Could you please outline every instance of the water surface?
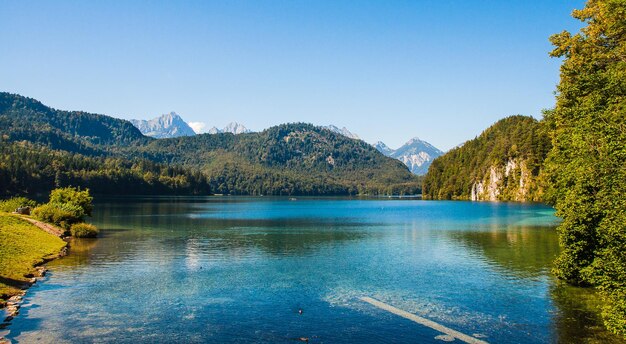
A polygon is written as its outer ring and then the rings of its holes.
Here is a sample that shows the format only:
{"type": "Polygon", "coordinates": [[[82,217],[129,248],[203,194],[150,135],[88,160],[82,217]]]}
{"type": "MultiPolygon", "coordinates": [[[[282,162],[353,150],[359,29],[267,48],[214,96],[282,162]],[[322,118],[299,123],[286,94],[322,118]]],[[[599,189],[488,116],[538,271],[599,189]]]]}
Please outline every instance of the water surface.
{"type": "Polygon", "coordinates": [[[294,343],[305,336],[312,343],[443,343],[436,338],[440,333],[364,303],[358,298],[368,296],[492,343],[619,342],[603,330],[597,312],[597,299],[592,293],[561,285],[548,272],[559,249],[554,227],[558,222],[550,208],[535,204],[448,202],[409,200],[370,200],[207,197],[203,198],[148,198],[112,199],[97,204],[93,222],[102,229],[102,238],[74,240],[70,256],[50,263],[50,276],[29,291],[21,313],[8,328],[7,338],[22,343],[78,343],[85,342],[114,343],[231,342],[294,343]]]}

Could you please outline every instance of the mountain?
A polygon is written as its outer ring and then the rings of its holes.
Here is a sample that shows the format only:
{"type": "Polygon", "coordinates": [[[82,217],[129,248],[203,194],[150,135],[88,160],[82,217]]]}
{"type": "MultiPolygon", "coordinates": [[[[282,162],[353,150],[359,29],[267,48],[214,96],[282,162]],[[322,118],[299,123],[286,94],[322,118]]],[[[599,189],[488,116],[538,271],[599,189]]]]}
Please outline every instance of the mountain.
{"type": "Polygon", "coordinates": [[[359,136],[351,132],[345,127],[341,128],[341,129],[336,126],[332,125],[327,125],[329,126],[322,126],[322,128],[327,129],[335,133],[340,134],[346,137],[353,139],[360,140],[359,136]]]}
{"type": "Polygon", "coordinates": [[[390,148],[379,140],[374,146],[378,151],[387,156],[402,161],[409,169],[413,174],[420,175],[426,174],[432,161],[437,157],[443,154],[443,152],[425,141],[423,141],[416,137],[410,140],[398,149],[394,150],[390,148]]]}
{"type": "Polygon", "coordinates": [[[196,134],[193,130],[179,115],[174,112],[170,112],[170,113],[162,115],[156,118],[149,120],[131,120],[131,123],[141,131],[144,135],[156,138],[167,138],[183,136],[191,136],[196,134]]]}
{"type": "Polygon", "coordinates": [[[131,145],[136,145],[148,142],[150,139],[141,134],[141,132],[128,121],[102,115],[88,113],[80,111],[68,111],[56,110],[46,106],[34,99],[0,91],[0,132],[6,141],[27,141],[47,146],[53,149],[60,149],[79,153],[92,154],[102,154],[104,146],[114,150],[131,145]]]}
{"type": "Polygon", "coordinates": [[[18,194],[44,193],[55,187],[71,185],[91,188],[99,193],[118,194],[207,194],[211,193],[257,195],[344,195],[367,194],[413,194],[421,192],[419,182],[400,162],[384,156],[363,141],[351,139],[323,128],[303,123],[294,123],[275,126],[260,132],[236,135],[230,133],[206,134],[157,139],[146,137],[128,121],[95,114],[55,110],[32,99],[7,93],[0,93],[0,187],[1,193],[18,194]]]}
{"type": "Polygon", "coordinates": [[[364,141],[351,139],[321,127],[303,123],[292,123],[275,126],[260,132],[243,135],[219,134],[207,134],[164,140],[156,140],[141,148],[141,156],[163,163],[199,168],[207,174],[216,193],[245,194],[299,194],[304,195],[327,194],[411,194],[419,191],[418,180],[398,161],[385,157],[364,141]]]}
{"type": "Polygon", "coordinates": [[[232,122],[222,129],[219,129],[215,127],[213,127],[207,132],[210,134],[227,133],[231,133],[236,135],[246,133],[250,133],[251,131],[241,124],[236,122],[232,122]]]}
{"type": "Polygon", "coordinates": [[[521,116],[512,116],[499,121],[487,129],[478,137],[450,151],[434,160],[423,181],[423,197],[433,199],[457,199],[499,201],[541,201],[543,191],[538,179],[551,144],[543,124],[531,117],[521,116]]]}
{"type": "Polygon", "coordinates": [[[380,152],[384,155],[386,156],[390,156],[394,151],[393,149],[389,148],[386,144],[381,141],[377,141],[373,146],[380,152]]]}

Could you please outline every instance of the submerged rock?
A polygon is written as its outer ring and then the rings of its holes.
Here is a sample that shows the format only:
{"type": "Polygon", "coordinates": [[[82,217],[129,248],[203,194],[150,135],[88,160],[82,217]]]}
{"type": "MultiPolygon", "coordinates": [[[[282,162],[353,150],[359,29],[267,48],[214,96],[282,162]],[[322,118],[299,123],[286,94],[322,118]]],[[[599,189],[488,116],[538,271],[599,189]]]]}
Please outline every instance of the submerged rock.
{"type": "Polygon", "coordinates": [[[455,338],[453,336],[449,335],[439,335],[433,338],[437,339],[435,340],[440,340],[446,342],[450,342],[455,341],[455,338]]]}

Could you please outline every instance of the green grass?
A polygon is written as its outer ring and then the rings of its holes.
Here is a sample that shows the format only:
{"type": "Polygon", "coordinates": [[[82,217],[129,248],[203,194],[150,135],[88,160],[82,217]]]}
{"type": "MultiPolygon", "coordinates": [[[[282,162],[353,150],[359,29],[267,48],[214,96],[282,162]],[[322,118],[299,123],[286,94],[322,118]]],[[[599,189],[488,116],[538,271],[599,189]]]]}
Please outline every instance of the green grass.
{"type": "Polygon", "coordinates": [[[2,299],[15,294],[19,291],[19,286],[29,279],[23,276],[33,273],[35,265],[42,262],[44,258],[56,256],[66,244],[63,240],[40,229],[16,216],[4,213],[0,213],[0,295],[2,299]]]}

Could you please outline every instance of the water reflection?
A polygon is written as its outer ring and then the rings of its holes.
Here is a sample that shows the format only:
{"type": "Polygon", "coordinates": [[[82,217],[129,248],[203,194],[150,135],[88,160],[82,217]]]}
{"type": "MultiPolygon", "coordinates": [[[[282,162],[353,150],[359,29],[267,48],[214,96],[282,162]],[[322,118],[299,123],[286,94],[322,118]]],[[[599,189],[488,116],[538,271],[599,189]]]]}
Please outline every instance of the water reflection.
{"type": "Polygon", "coordinates": [[[74,240],[69,256],[51,263],[51,279],[34,290],[30,306],[41,305],[13,324],[11,338],[27,341],[46,335],[53,342],[92,342],[111,335],[118,342],[180,341],[195,342],[290,342],[304,334],[318,342],[348,343],[359,342],[438,342],[432,331],[378,311],[359,301],[360,296],[367,295],[462,331],[487,335],[490,342],[544,343],[614,340],[599,324],[592,293],[560,285],[549,276],[550,263],[559,252],[551,209],[536,205],[484,203],[319,199],[304,200],[233,198],[158,198],[154,199],[121,199],[97,205],[93,221],[102,229],[102,238],[74,240]],[[305,308],[304,316],[298,315],[298,308],[305,308]],[[68,330],[66,321],[77,324],[68,330]]]}
{"type": "Polygon", "coordinates": [[[487,260],[506,272],[514,274],[519,277],[530,278],[536,278],[548,275],[555,257],[559,254],[558,235],[553,227],[531,226],[492,226],[488,231],[461,231],[450,233],[452,237],[460,241],[471,250],[477,251],[484,255],[487,260]]]}
{"type": "Polygon", "coordinates": [[[532,226],[510,226],[506,227],[494,226],[488,231],[462,231],[450,233],[452,237],[461,242],[467,247],[480,253],[487,261],[506,274],[511,274],[517,277],[527,279],[548,279],[550,284],[548,295],[556,309],[553,312],[553,328],[558,342],[567,343],[625,343],[622,339],[606,331],[603,325],[600,315],[602,301],[597,293],[592,289],[572,287],[561,281],[556,280],[550,273],[554,259],[559,254],[558,235],[554,227],[532,226]]]}

